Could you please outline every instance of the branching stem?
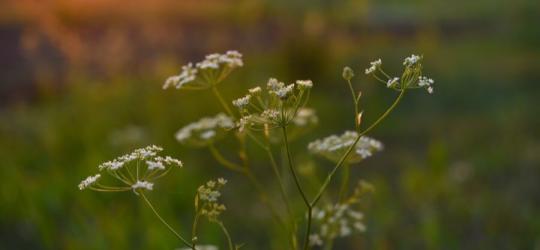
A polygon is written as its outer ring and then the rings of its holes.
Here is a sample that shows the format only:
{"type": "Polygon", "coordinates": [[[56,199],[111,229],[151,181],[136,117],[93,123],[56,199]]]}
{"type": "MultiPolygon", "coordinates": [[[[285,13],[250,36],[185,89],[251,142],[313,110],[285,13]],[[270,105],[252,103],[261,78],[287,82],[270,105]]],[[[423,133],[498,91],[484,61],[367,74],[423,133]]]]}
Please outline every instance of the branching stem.
{"type": "Polygon", "coordinates": [[[195,250],[195,247],[186,240],[177,232],[163,219],[144,194],[145,193],[141,192],[139,194],[154,213],[163,224],[175,235],[180,239],[183,244],[192,249],[195,250]]]}

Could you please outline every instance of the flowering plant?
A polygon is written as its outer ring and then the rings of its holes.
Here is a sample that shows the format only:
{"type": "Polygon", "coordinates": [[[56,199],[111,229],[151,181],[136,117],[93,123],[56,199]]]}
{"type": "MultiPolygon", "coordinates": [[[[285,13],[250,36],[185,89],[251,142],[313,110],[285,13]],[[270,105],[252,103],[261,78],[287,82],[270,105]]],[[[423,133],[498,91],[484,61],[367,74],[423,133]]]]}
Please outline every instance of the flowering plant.
{"type": "MultiPolygon", "coordinates": [[[[404,70],[399,77],[392,77],[383,70],[381,58],[372,62],[364,73],[371,76],[388,88],[400,92],[392,104],[369,126],[363,126],[360,105],[361,92],[355,90],[352,81],[355,75],[351,68],[345,66],[342,75],[351,93],[354,110],[351,120],[355,126],[348,131],[313,141],[306,147],[311,154],[325,158],[335,164],[331,171],[326,174],[315,195],[309,196],[304,187],[290,147],[291,140],[304,135],[319,122],[314,110],[308,107],[310,93],[314,85],[311,80],[298,80],[290,85],[271,77],[265,85],[250,88],[245,95],[231,101],[226,101],[218,87],[232,71],[244,65],[241,54],[235,51],[229,51],[223,54],[209,54],[202,62],[185,64],[178,75],[170,77],[164,83],[163,88],[211,90],[223,108],[223,112],[211,117],[206,117],[185,126],[176,133],[177,142],[201,148],[207,148],[218,163],[224,167],[245,177],[252,184],[283,234],[284,244],[280,249],[305,249],[317,248],[332,249],[335,240],[367,230],[363,222],[364,216],[358,205],[365,195],[375,190],[371,184],[360,180],[349,196],[351,165],[359,164],[384,148],[382,143],[366,135],[392,112],[409,89],[425,88],[429,93],[433,92],[433,80],[422,75],[422,56],[412,55],[403,61],[404,70]],[[264,151],[276,182],[279,187],[281,201],[277,204],[272,200],[251,166],[246,148],[247,141],[252,141],[264,151]],[[226,136],[234,136],[238,142],[238,160],[231,160],[222,153],[216,145],[226,136]],[[328,194],[328,199],[321,199],[328,191],[337,171],[343,172],[338,194],[328,194]],[[287,175],[290,179],[301,199],[301,207],[297,206],[289,189],[287,175]],[[275,145],[281,145],[284,152],[282,164],[278,164],[275,155],[275,145]],[[281,171],[281,165],[286,165],[287,171],[281,171]]],[[[202,217],[219,226],[227,240],[227,249],[232,250],[238,249],[243,245],[235,244],[227,228],[220,218],[227,208],[220,200],[221,192],[228,180],[220,178],[206,182],[196,190],[194,200],[194,215],[191,239],[181,235],[163,219],[146,196],[146,192],[154,190],[154,182],[172,170],[183,166],[181,161],[169,156],[160,156],[161,146],[148,146],[98,166],[100,173],[84,179],[79,185],[79,190],[88,189],[104,192],[116,192],[131,191],[145,202],[158,218],[184,245],[183,249],[216,250],[217,246],[199,244],[198,226],[202,217]],[[106,177],[117,183],[113,185],[102,184],[106,177]]]]}

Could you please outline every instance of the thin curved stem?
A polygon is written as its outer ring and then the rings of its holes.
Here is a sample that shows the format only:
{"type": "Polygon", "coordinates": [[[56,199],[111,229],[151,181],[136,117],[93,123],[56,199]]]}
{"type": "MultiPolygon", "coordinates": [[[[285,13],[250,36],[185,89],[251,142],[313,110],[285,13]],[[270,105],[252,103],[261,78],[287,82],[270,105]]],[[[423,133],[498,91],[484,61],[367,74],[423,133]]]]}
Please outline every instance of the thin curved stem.
{"type": "Polygon", "coordinates": [[[354,122],[356,130],[357,132],[359,128],[359,121],[357,121],[357,117],[359,112],[358,109],[358,99],[356,95],[355,91],[349,78],[347,81],[353,100],[354,106],[354,111],[355,113],[354,118],[354,122]]]}
{"type": "Polygon", "coordinates": [[[249,169],[244,172],[244,173],[248,179],[252,182],[253,185],[257,190],[263,203],[265,203],[268,208],[269,208],[272,215],[278,224],[284,228],[286,228],[286,224],[283,220],[279,215],[279,214],[272,204],[269,199],[269,196],[264,191],[263,187],[250,170],[249,169]]]}
{"type": "Polygon", "coordinates": [[[216,96],[220,103],[228,114],[233,117],[234,117],[234,114],[227,103],[224,99],[215,85],[211,85],[213,86],[211,88],[215,96],[216,96]]]}
{"type": "Polygon", "coordinates": [[[308,249],[309,235],[310,233],[312,216],[311,215],[312,211],[312,207],[305,194],[300,184],[299,179],[294,168],[291,153],[289,147],[288,139],[287,134],[287,130],[285,125],[283,125],[282,128],[282,132],[284,139],[285,148],[286,150],[289,168],[293,177],[296,186],[299,192],[300,193],[305,204],[308,209],[307,223],[306,234],[304,239],[304,243],[303,248],[304,250],[308,249]]]}
{"type": "Polygon", "coordinates": [[[160,215],[156,210],[151,203],[144,194],[145,193],[141,192],[139,194],[154,213],[163,224],[174,234],[180,239],[183,244],[192,249],[195,250],[194,246],[191,244],[186,240],[169,225],[160,215]]]}
{"type": "Polygon", "coordinates": [[[370,126],[359,134],[353,143],[339,161],[327,177],[324,182],[322,186],[313,200],[310,204],[313,206],[316,204],[321,197],[322,194],[326,189],[333,176],[339,167],[344,163],[346,159],[352,151],[361,137],[370,131],[378,125],[397,105],[402,98],[405,92],[404,88],[399,95],[390,107],[370,126]]]}
{"type": "Polygon", "coordinates": [[[219,151],[214,145],[210,145],[209,148],[212,154],[217,161],[225,167],[233,171],[240,172],[244,172],[244,170],[241,166],[226,159],[219,151]]]}
{"type": "Polygon", "coordinates": [[[326,178],[325,181],[319,190],[312,202],[308,203],[307,206],[308,207],[306,236],[304,243],[304,250],[308,249],[309,233],[310,235],[312,216],[312,209],[320,199],[322,195],[328,186],[331,180],[340,166],[344,163],[346,159],[355,147],[358,142],[362,136],[370,131],[378,125],[397,105],[405,93],[405,89],[403,89],[399,95],[390,107],[370,126],[362,132],[358,134],[357,138],[349,148],[326,178]]]}
{"type": "Polygon", "coordinates": [[[287,154],[288,164],[296,186],[298,190],[301,195],[304,202],[308,207],[310,204],[300,184],[299,179],[293,164],[292,157],[290,152],[287,134],[287,131],[286,126],[282,126],[282,132],[284,139],[285,149],[287,154]]]}
{"type": "Polygon", "coordinates": [[[192,226],[192,248],[195,248],[196,246],[196,244],[197,228],[199,220],[201,213],[200,215],[199,211],[195,211],[196,213],[192,226]]]}
{"type": "Polygon", "coordinates": [[[229,250],[235,250],[234,247],[234,243],[233,245],[232,239],[228,231],[224,225],[221,221],[217,221],[216,223],[218,224],[226,237],[228,244],[229,250]]]}
{"type": "Polygon", "coordinates": [[[345,198],[346,197],[349,184],[350,174],[350,165],[347,164],[343,166],[343,171],[341,187],[340,188],[338,198],[339,196],[339,202],[341,203],[345,198]]]}

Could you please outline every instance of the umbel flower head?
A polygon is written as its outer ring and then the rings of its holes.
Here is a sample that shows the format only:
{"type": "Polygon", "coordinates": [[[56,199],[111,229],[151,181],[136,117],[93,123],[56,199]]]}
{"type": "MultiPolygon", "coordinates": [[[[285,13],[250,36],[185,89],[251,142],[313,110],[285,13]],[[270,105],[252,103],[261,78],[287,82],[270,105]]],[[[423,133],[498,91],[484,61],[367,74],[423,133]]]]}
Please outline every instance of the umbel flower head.
{"type": "Polygon", "coordinates": [[[207,217],[211,221],[217,221],[220,214],[226,210],[225,205],[220,203],[219,199],[221,195],[220,190],[227,182],[227,180],[223,178],[219,178],[216,180],[209,180],[206,184],[202,185],[198,188],[196,197],[195,198],[195,205],[196,211],[202,215],[207,217]]]}
{"type": "MultiPolygon", "coordinates": [[[[358,136],[358,133],[354,131],[347,131],[341,135],[332,135],[325,138],[314,141],[308,144],[308,148],[311,153],[320,155],[332,161],[337,163],[353,143],[358,136]]],[[[362,136],[351,153],[346,160],[346,163],[352,164],[353,163],[357,163],[371,156],[376,152],[381,151],[383,147],[382,143],[376,140],[366,136],[362,136]]]]}
{"type": "Polygon", "coordinates": [[[130,153],[104,163],[98,166],[100,173],[86,178],[78,186],[80,190],[89,189],[97,191],[117,192],[133,190],[136,194],[142,190],[153,190],[154,181],[166,175],[173,167],[182,167],[183,165],[180,160],[167,156],[164,157],[157,154],[163,150],[161,147],[153,145],[143,148],[137,149],[130,153]],[[105,184],[101,183],[102,178],[102,174],[112,178],[115,181],[111,184],[105,184]]]}
{"type": "Polygon", "coordinates": [[[177,89],[206,89],[221,82],[235,69],[243,66],[242,54],[236,51],[228,51],[223,54],[216,53],[207,55],[204,60],[194,64],[191,62],[183,66],[181,72],[177,75],[169,77],[165,82],[162,89],[166,89],[170,87],[174,87],[177,89]]]}
{"type": "MultiPolygon", "coordinates": [[[[196,245],[195,248],[195,250],[218,250],[220,249],[216,246],[212,245],[196,245]]],[[[176,249],[179,250],[192,250],[192,248],[179,248],[181,249],[176,249]]]]}
{"type": "Polygon", "coordinates": [[[349,236],[355,233],[362,233],[366,231],[366,227],[363,221],[365,215],[355,207],[366,193],[373,192],[373,187],[368,183],[363,181],[359,181],[352,195],[347,199],[336,204],[328,204],[322,208],[318,207],[314,207],[312,211],[312,215],[314,226],[314,233],[310,235],[309,242],[311,246],[321,246],[327,241],[332,241],[337,238],[341,238],[349,236]]]}
{"type": "Polygon", "coordinates": [[[196,147],[207,146],[221,139],[225,136],[227,132],[235,127],[234,121],[228,116],[222,113],[221,113],[213,117],[207,117],[203,118],[196,122],[190,124],[180,129],[176,134],[176,138],[180,143],[196,147]]]}
{"type": "MultiPolygon", "coordinates": [[[[318,125],[319,119],[317,115],[315,110],[311,108],[304,107],[298,109],[295,117],[291,121],[287,129],[288,137],[289,141],[293,141],[306,134],[310,132],[318,125]]],[[[270,142],[278,144],[282,142],[283,138],[280,132],[276,130],[269,130],[269,136],[270,142]]]]}
{"type": "Polygon", "coordinates": [[[395,90],[400,91],[404,89],[410,89],[425,88],[430,94],[433,93],[433,88],[434,80],[422,75],[422,65],[423,57],[414,54],[404,59],[403,63],[404,69],[401,77],[392,77],[385,72],[382,68],[382,63],[381,59],[379,59],[370,63],[370,67],[365,70],[365,74],[372,75],[376,79],[382,83],[384,83],[387,87],[395,90]]]}
{"type": "Polygon", "coordinates": [[[298,112],[306,103],[309,97],[310,90],[313,85],[312,80],[298,80],[294,83],[288,84],[281,82],[274,78],[270,78],[267,82],[265,92],[261,87],[257,87],[250,89],[248,94],[233,101],[233,105],[238,108],[241,117],[237,125],[241,131],[246,128],[261,131],[270,129],[281,126],[285,126],[295,119],[298,112]]]}

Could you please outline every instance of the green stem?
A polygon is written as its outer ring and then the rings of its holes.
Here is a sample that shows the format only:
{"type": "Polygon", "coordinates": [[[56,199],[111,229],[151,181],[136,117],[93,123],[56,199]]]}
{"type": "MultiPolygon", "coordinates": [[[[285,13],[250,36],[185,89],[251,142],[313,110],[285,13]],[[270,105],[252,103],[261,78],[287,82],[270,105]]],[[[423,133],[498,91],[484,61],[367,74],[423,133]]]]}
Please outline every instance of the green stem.
{"type": "Polygon", "coordinates": [[[196,246],[196,242],[195,238],[197,235],[197,229],[198,223],[200,216],[200,215],[199,211],[195,211],[196,213],[196,215],[195,215],[192,227],[192,248],[194,249],[196,246]]]}
{"type": "Polygon", "coordinates": [[[211,85],[213,86],[211,87],[214,94],[216,96],[220,103],[228,114],[232,117],[234,117],[234,114],[227,103],[223,98],[219,91],[215,85],[211,85]]]}
{"type": "Polygon", "coordinates": [[[322,194],[326,189],[333,176],[339,167],[344,163],[346,159],[355,147],[360,138],[378,125],[397,105],[402,98],[405,92],[404,88],[399,95],[390,107],[370,126],[362,132],[358,134],[357,138],[355,140],[338,162],[330,173],[325,180],[322,186],[313,200],[310,204],[313,206],[318,202],[322,194]]]}
{"type": "Polygon", "coordinates": [[[272,204],[269,199],[269,197],[264,191],[264,189],[260,182],[258,181],[251,171],[251,170],[247,169],[244,173],[248,179],[252,182],[253,185],[257,190],[263,203],[269,208],[272,215],[278,224],[284,228],[286,228],[286,224],[283,220],[279,215],[279,214],[272,204]]]}
{"type": "Polygon", "coordinates": [[[301,186],[295,169],[293,163],[288,141],[287,132],[286,126],[281,126],[282,128],[282,133],[284,138],[285,148],[287,154],[288,164],[296,186],[298,190],[301,195],[304,202],[308,207],[310,204],[301,186]]]}
{"type": "Polygon", "coordinates": [[[312,207],[307,198],[300,184],[299,179],[294,168],[290,150],[289,148],[289,144],[287,134],[287,130],[285,125],[282,126],[282,131],[284,139],[285,147],[286,150],[289,168],[293,177],[296,186],[299,192],[300,193],[305,204],[308,209],[308,214],[306,234],[305,235],[303,248],[304,250],[308,249],[309,237],[311,226],[311,219],[312,207]]]}
{"type": "Polygon", "coordinates": [[[356,130],[357,131],[358,131],[360,123],[357,121],[358,111],[358,99],[357,99],[355,91],[350,80],[351,79],[347,80],[347,81],[349,88],[350,91],[353,99],[354,105],[354,111],[355,113],[354,118],[354,122],[356,130]]]}
{"type": "Polygon", "coordinates": [[[221,221],[220,221],[215,222],[219,225],[227,239],[229,248],[229,250],[235,250],[234,247],[231,237],[228,231],[224,225],[221,221]]]}
{"type": "Polygon", "coordinates": [[[240,172],[244,172],[244,170],[241,166],[230,161],[226,159],[225,158],[214,145],[210,145],[209,148],[214,158],[221,164],[225,167],[233,171],[240,172]]]}
{"type": "Polygon", "coordinates": [[[181,240],[183,244],[192,249],[195,250],[194,246],[193,246],[171,227],[160,215],[156,210],[151,203],[144,194],[143,192],[138,193],[140,194],[143,199],[150,208],[162,223],[174,234],[181,240]]]}
{"type": "Polygon", "coordinates": [[[350,174],[350,168],[351,166],[347,164],[343,166],[343,173],[341,186],[339,192],[339,202],[341,203],[345,198],[346,197],[349,184],[350,174]]]}

